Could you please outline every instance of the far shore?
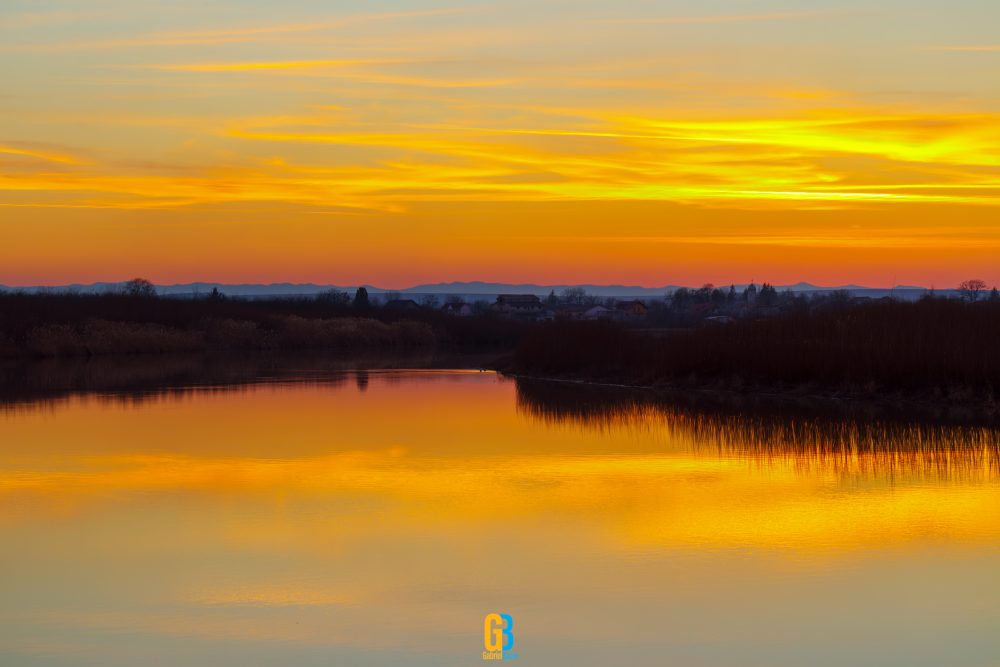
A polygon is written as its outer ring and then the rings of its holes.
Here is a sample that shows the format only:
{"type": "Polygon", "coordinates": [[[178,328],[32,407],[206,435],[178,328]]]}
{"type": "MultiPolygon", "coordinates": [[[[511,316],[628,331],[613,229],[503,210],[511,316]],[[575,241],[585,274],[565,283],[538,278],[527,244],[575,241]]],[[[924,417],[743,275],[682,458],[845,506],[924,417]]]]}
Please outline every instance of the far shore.
{"type": "Polygon", "coordinates": [[[619,305],[619,319],[573,319],[580,309],[566,308],[566,317],[541,317],[537,298],[511,296],[496,307],[464,316],[447,309],[405,304],[399,307],[326,299],[245,300],[216,297],[185,301],[140,294],[84,295],[0,294],[0,360],[135,358],[153,369],[161,356],[194,355],[207,364],[219,356],[323,353],[347,360],[373,355],[480,354],[484,365],[511,376],[635,389],[644,388],[932,406],[963,406],[993,414],[1000,404],[1000,299],[970,300],[930,297],[912,303],[888,299],[865,303],[833,296],[819,300],[789,300],[783,308],[741,308],[739,316],[710,316],[692,324],[692,307],[684,301],[662,312],[670,326],[660,325],[639,301],[619,305]]]}
{"type": "Polygon", "coordinates": [[[718,391],[748,394],[822,397],[826,399],[934,405],[963,405],[994,412],[1000,403],[1000,304],[928,299],[915,303],[884,302],[857,307],[833,308],[819,312],[790,312],[774,318],[745,320],[710,327],[660,334],[599,323],[557,323],[525,333],[511,360],[498,369],[513,376],[634,388],[718,391]]]}

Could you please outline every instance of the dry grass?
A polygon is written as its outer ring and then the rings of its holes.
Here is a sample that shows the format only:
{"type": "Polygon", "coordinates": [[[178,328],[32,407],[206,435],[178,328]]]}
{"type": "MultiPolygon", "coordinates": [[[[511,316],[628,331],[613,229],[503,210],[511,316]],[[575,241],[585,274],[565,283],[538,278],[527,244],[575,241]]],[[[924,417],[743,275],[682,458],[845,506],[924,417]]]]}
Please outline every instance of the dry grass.
{"type": "Polygon", "coordinates": [[[815,313],[808,312],[673,333],[665,337],[655,337],[601,323],[556,323],[528,334],[517,351],[514,370],[528,374],[576,377],[642,385],[693,385],[717,384],[733,388],[771,387],[834,388],[870,393],[881,391],[928,392],[961,400],[963,393],[980,397],[995,395],[1000,386],[1000,305],[989,303],[970,304],[949,300],[929,300],[918,303],[886,303],[815,313]]]}
{"type": "Polygon", "coordinates": [[[404,312],[373,308],[362,310],[320,299],[181,299],[100,295],[0,293],[0,357],[57,357],[120,353],[200,350],[265,350],[338,349],[353,350],[449,348],[455,350],[512,349],[528,324],[486,317],[454,318],[432,308],[404,312]]]}
{"type": "Polygon", "coordinates": [[[190,330],[143,323],[91,320],[79,326],[63,324],[48,324],[35,327],[29,331],[23,350],[0,338],[0,351],[6,351],[8,356],[21,356],[21,351],[36,357],[63,357],[145,353],[175,353],[214,349],[281,350],[328,349],[337,350],[390,349],[412,349],[433,347],[437,339],[432,328],[426,323],[403,320],[389,323],[367,318],[308,319],[296,316],[282,316],[274,319],[267,328],[251,321],[227,319],[206,319],[190,330]]]}

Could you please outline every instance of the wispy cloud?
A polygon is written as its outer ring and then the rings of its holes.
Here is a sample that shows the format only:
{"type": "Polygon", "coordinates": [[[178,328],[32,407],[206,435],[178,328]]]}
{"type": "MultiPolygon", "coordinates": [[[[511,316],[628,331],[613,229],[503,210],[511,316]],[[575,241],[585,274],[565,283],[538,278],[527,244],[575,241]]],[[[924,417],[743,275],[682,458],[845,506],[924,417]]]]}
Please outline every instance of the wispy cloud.
{"type": "MultiPolygon", "coordinates": [[[[339,107],[330,112],[316,108],[307,113],[235,119],[216,129],[214,137],[245,158],[241,165],[171,173],[124,172],[112,161],[63,174],[46,167],[0,177],[0,190],[37,194],[33,201],[46,206],[145,208],[243,202],[278,202],[321,206],[336,200],[338,205],[371,210],[394,210],[410,201],[668,201],[726,207],[807,209],[819,202],[846,206],[906,203],[1000,205],[1000,181],[996,174],[1000,142],[996,115],[905,114],[869,108],[812,117],[734,117],[712,120],[612,116],[580,110],[581,119],[531,127],[519,123],[419,124],[402,122],[397,118],[356,114],[339,107]],[[338,145],[320,163],[306,161],[300,146],[338,145]]],[[[59,161],[70,159],[35,147],[12,145],[0,151],[59,161]]]]}
{"type": "Polygon", "coordinates": [[[309,69],[346,67],[405,62],[398,60],[357,59],[340,59],[333,60],[266,61],[250,62],[206,63],[164,64],[145,65],[140,67],[165,71],[213,73],[255,71],[309,69]]]}
{"type": "Polygon", "coordinates": [[[7,50],[38,52],[52,52],[125,49],[146,47],[214,45],[278,41],[291,37],[299,37],[303,34],[326,31],[373,23],[437,17],[454,14],[469,13],[478,9],[465,7],[451,7],[399,12],[385,12],[354,14],[306,22],[296,23],[239,26],[207,30],[158,32],[122,39],[16,45],[7,50]]]}
{"type": "Polygon", "coordinates": [[[939,51],[962,52],[1000,52],[1000,44],[993,44],[991,45],[961,45],[947,46],[933,47],[932,50],[939,51]]]}
{"type": "Polygon", "coordinates": [[[43,149],[26,147],[15,145],[0,145],[0,154],[4,154],[28,157],[44,161],[65,164],[80,164],[82,161],[78,158],[70,154],[43,149]]]}
{"type": "Polygon", "coordinates": [[[381,85],[445,89],[498,87],[523,82],[525,78],[505,77],[468,77],[419,75],[394,73],[385,71],[385,66],[398,65],[429,64],[427,60],[405,59],[342,59],[338,60],[266,61],[204,63],[155,64],[132,66],[139,68],[170,72],[205,73],[277,73],[292,72],[305,75],[346,79],[370,85],[381,85]]]}
{"type": "Polygon", "coordinates": [[[446,7],[421,10],[356,14],[322,20],[299,23],[277,24],[258,26],[236,27],[203,31],[180,32],[164,35],[168,38],[195,40],[199,43],[206,43],[201,40],[220,40],[224,42],[233,39],[244,41],[277,34],[314,32],[367,23],[432,17],[473,12],[475,8],[461,7],[446,7]]]}
{"type": "Polygon", "coordinates": [[[640,25],[687,25],[741,23],[794,20],[816,18],[824,16],[830,16],[831,12],[813,11],[815,12],[794,12],[746,14],[712,15],[670,16],[603,19],[594,21],[609,24],[640,25]]]}
{"type": "Polygon", "coordinates": [[[7,14],[0,14],[0,29],[19,29],[50,25],[75,21],[97,15],[81,12],[59,11],[47,11],[45,12],[31,12],[7,14]]]}

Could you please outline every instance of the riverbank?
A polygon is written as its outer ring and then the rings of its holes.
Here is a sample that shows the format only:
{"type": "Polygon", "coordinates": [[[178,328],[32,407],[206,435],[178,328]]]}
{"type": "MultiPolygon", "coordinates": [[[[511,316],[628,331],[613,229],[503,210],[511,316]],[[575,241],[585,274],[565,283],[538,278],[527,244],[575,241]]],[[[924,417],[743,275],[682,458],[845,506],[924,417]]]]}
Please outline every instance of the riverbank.
{"type": "Polygon", "coordinates": [[[753,412],[765,406],[767,411],[780,414],[827,415],[873,418],[893,417],[903,420],[915,420],[939,423],[973,424],[993,427],[1000,423],[1000,403],[993,397],[971,398],[965,394],[948,397],[910,393],[859,390],[855,388],[826,388],[814,386],[783,387],[779,386],[757,387],[737,386],[711,382],[680,384],[661,383],[648,385],[627,384],[576,377],[560,377],[519,374],[490,367],[502,376],[517,382],[519,387],[550,387],[549,391],[562,392],[568,404],[575,402],[580,410],[589,409],[587,395],[599,395],[610,403],[615,403],[614,396],[628,396],[630,401],[641,403],[691,404],[717,406],[753,412]]]}
{"type": "Polygon", "coordinates": [[[510,360],[497,366],[500,371],[517,376],[635,387],[814,397],[839,400],[965,405],[997,411],[1000,382],[1000,306],[937,300],[918,303],[890,303],[818,313],[791,313],[767,319],[747,320],[690,330],[653,333],[622,328],[606,323],[554,323],[527,333],[510,360]]]}
{"type": "Polygon", "coordinates": [[[0,409],[59,400],[76,395],[137,402],[160,396],[184,393],[197,388],[247,387],[255,384],[312,381],[330,384],[353,382],[360,386],[377,373],[401,370],[446,370],[461,369],[475,371],[486,367],[496,356],[492,353],[465,353],[430,350],[413,350],[401,352],[358,352],[343,354],[331,351],[276,352],[214,351],[198,353],[143,355],[110,355],[87,358],[0,359],[0,409]]]}
{"type": "Polygon", "coordinates": [[[453,317],[432,309],[421,308],[401,311],[313,299],[270,299],[248,300],[224,298],[178,299],[122,295],[30,294],[0,294],[0,358],[61,358],[140,354],[176,354],[221,351],[261,352],[323,350],[356,353],[381,351],[513,349],[525,327],[524,323],[492,317],[453,317]]]}

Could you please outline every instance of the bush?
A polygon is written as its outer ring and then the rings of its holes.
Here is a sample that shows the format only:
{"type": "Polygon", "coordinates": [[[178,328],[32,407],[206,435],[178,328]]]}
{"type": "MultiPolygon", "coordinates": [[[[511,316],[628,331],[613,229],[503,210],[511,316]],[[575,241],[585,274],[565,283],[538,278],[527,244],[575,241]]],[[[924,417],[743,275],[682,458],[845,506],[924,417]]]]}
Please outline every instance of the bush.
{"type": "Polygon", "coordinates": [[[244,320],[210,318],[201,323],[200,327],[204,332],[204,339],[210,347],[221,349],[259,349],[266,348],[268,344],[266,333],[260,329],[255,322],[244,320]]]}
{"type": "Polygon", "coordinates": [[[35,356],[49,357],[68,356],[81,356],[87,354],[86,346],[80,334],[71,326],[51,324],[35,327],[28,333],[26,346],[29,353],[35,356]]]}
{"type": "Polygon", "coordinates": [[[187,352],[204,349],[205,343],[203,336],[199,332],[179,330],[158,325],[127,322],[113,322],[101,320],[92,320],[85,325],[81,338],[88,354],[97,355],[117,353],[142,353],[187,352]]]}
{"type": "Polygon", "coordinates": [[[359,312],[333,299],[295,298],[254,299],[224,298],[141,298],[119,294],[64,294],[0,293],[0,353],[12,356],[81,356],[121,352],[172,351],[189,348],[256,350],[285,349],[325,349],[426,348],[440,344],[463,349],[512,348],[530,324],[485,317],[454,318],[430,308],[404,312],[370,308],[359,318],[359,312]]]}
{"type": "Polygon", "coordinates": [[[719,382],[742,385],[818,385],[860,389],[918,390],[937,388],[944,396],[970,389],[990,396],[1000,385],[1000,308],[988,303],[965,303],[953,300],[931,299],[915,303],[890,302],[813,313],[797,312],[766,319],[738,321],[732,324],[655,336],[600,323],[554,323],[527,334],[515,354],[514,370],[526,374],[574,375],[585,378],[637,384],[673,384],[719,382]]]}
{"type": "Polygon", "coordinates": [[[308,319],[295,316],[289,316],[281,319],[277,339],[278,345],[283,348],[322,348],[347,349],[398,347],[422,347],[434,345],[436,338],[430,326],[424,323],[403,320],[389,324],[369,318],[308,319]]]}

